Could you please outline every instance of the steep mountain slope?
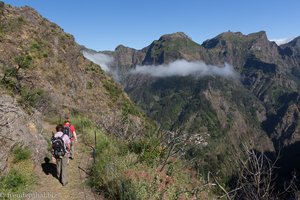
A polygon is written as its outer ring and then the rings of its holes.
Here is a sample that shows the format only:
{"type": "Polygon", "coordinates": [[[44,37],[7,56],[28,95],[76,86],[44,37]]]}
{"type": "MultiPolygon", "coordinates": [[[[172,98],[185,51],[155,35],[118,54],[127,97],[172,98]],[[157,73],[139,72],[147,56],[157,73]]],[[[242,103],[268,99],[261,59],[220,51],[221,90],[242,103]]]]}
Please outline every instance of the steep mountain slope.
{"type": "MultiPolygon", "coordinates": [[[[212,40],[222,42],[229,45],[224,45],[227,49],[223,59],[233,65],[241,72],[242,78],[241,80],[245,88],[249,89],[263,104],[266,110],[266,120],[262,123],[262,127],[267,133],[276,145],[277,147],[280,146],[295,142],[294,138],[298,138],[299,130],[299,103],[299,78],[295,75],[295,71],[300,65],[294,56],[287,56],[285,46],[279,47],[273,42],[269,42],[264,32],[259,32],[244,36],[239,33],[225,33],[220,35],[223,37],[218,36],[212,40]],[[228,47],[233,43],[235,43],[235,49],[230,49],[228,52],[228,47]],[[236,51],[245,53],[235,54],[236,51]],[[290,117],[293,120],[285,120],[290,117]]],[[[209,51],[217,51],[219,55],[223,51],[224,47],[220,48],[217,44],[209,51]]],[[[297,54],[297,48],[292,50],[293,54],[297,54]]],[[[205,46],[209,43],[213,43],[209,40],[203,44],[205,46]]],[[[296,38],[291,44],[295,44],[296,38]]]]}
{"type": "Polygon", "coordinates": [[[17,8],[12,8],[5,5],[1,22],[1,51],[3,52],[0,56],[2,81],[6,88],[11,87],[12,90],[22,93],[22,90],[33,92],[39,90],[41,94],[40,100],[33,106],[47,115],[56,114],[83,113],[90,114],[92,118],[100,120],[99,115],[103,114],[114,117],[118,114],[123,114],[134,118],[136,123],[143,123],[143,117],[135,109],[129,99],[119,86],[114,83],[112,79],[104,74],[102,70],[96,65],[85,59],[80,52],[80,46],[75,43],[73,36],[64,33],[62,29],[42,17],[29,7],[17,8]],[[10,71],[16,71],[11,74],[10,71]]]}
{"type": "Polygon", "coordinates": [[[300,60],[300,37],[297,37],[288,43],[280,46],[282,50],[282,53],[285,59],[289,59],[291,63],[290,65],[292,68],[292,73],[297,79],[297,80],[299,84],[300,76],[300,70],[299,66],[300,60]]]}
{"type": "Polygon", "coordinates": [[[40,135],[42,131],[42,124],[44,119],[54,119],[58,121],[65,116],[84,116],[103,127],[107,132],[124,138],[133,137],[138,137],[149,123],[145,117],[137,110],[132,102],[119,86],[96,65],[84,58],[80,51],[80,47],[74,40],[73,36],[64,32],[61,28],[45,19],[30,7],[23,7],[17,8],[1,3],[0,8],[0,69],[1,115],[0,144],[6,144],[1,146],[1,172],[7,165],[7,158],[12,148],[17,144],[31,147],[39,159],[43,159],[41,155],[46,152],[48,146],[45,141],[40,135]],[[7,132],[11,133],[8,139],[6,138],[7,132]]]}

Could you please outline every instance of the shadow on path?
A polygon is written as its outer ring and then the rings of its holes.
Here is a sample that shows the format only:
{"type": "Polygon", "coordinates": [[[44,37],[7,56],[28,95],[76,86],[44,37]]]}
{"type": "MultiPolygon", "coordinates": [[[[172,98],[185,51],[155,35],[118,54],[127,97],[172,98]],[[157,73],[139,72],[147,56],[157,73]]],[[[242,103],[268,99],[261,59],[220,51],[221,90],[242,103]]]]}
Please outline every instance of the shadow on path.
{"type": "Polygon", "coordinates": [[[44,160],[45,162],[41,164],[41,166],[43,170],[43,172],[47,175],[51,174],[52,176],[56,178],[57,177],[56,164],[52,163],[50,163],[50,159],[47,157],[45,157],[44,160]]]}

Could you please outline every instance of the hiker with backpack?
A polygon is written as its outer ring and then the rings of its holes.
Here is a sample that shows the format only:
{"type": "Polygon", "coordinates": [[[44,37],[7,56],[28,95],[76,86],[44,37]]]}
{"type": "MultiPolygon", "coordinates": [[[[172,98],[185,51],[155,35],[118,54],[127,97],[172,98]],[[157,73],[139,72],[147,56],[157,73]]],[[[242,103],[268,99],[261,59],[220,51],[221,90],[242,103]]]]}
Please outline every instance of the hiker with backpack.
{"type": "Polygon", "coordinates": [[[71,141],[71,146],[69,158],[72,160],[74,159],[75,151],[75,140],[77,143],[78,139],[77,141],[77,135],[75,129],[75,128],[71,123],[70,119],[68,117],[65,119],[64,128],[64,134],[68,135],[71,141]]]}
{"type": "Polygon", "coordinates": [[[56,133],[53,135],[52,140],[52,153],[56,160],[57,173],[57,177],[60,181],[64,187],[68,182],[67,173],[67,171],[68,159],[70,147],[71,142],[68,136],[63,133],[64,129],[64,125],[60,124],[56,126],[56,133]]]}

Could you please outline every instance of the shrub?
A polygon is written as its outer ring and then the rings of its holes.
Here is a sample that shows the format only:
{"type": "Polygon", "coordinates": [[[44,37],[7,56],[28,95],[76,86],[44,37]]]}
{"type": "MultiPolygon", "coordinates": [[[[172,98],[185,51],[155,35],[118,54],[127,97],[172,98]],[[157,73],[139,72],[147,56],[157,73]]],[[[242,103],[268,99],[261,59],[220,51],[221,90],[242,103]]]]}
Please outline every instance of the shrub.
{"type": "Polygon", "coordinates": [[[19,146],[18,147],[17,146],[13,152],[14,156],[14,160],[13,160],[15,163],[20,161],[29,159],[31,156],[31,150],[27,148],[23,148],[19,146]]]}
{"type": "Polygon", "coordinates": [[[13,91],[17,88],[17,83],[15,79],[13,79],[5,77],[6,78],[2,78],[0,83],[7,89],[13,91]]]}
{"type": "Polygon", "coordinates": [[[20,98],[19,103],[24,105],[28,108],[30,109],[31,107],[35,108],[37,107],[39,103],[41,103],[44,98],[44,91],[41,89],[27,90],[29,89],[23,88],[21,91],[21,100],[20,98]]]}
{"type": "Polygon", "coordinates": [[[128,144],[128,147],[129,151],[134,152],[134,153],[139,155],[139,160],[140,162],[144,162],[148,165],[153,165],[157,163],[162,157],[163,156],[163,152],[160,149],[159,142],[157,138],[152,137],[146,139],[144,138],[140,140],[136,141],[133,141],[128,144]]]}
{"type": "Polygon", "coordinates": [[[19,67],[20,68],[25,69],[30,67],[32,63],[32,57],[29,55],[22,55],[15,57],[15,61],[19,67]]]}
{"type": "Polygon", "coordinates": [[[86,87],[86,89],[92,89],[93,87],[93,83],[89,81],[88,80],[86,87]]]}
{"type": "Polygon", "coordinates": [[[25,187],[27,182],[26,177],[19,172],[15,170],[13,170],[4,178],[1,181],[4,188],[5,189],[10,190],[14,192],[18,191],[20,188],[24,188],[25,187]]]}
{"type": "Polygon", "coordinates": [[[31,55],[35,58],[41,59],[42,58],[47,58],[49,54],[48,50],[47,45],[44,41],[39,40],[35,40],[31,43],[30,48],[30,55],[31,55]]]}

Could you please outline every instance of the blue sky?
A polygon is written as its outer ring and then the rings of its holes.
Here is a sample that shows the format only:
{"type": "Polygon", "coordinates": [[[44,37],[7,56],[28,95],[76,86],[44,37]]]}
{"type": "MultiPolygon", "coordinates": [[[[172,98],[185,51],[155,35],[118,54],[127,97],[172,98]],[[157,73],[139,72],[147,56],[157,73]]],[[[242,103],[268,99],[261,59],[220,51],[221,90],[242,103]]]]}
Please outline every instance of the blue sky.
{"type": "Polygon", "coordinates": [[[266,31],[269,39],[275,39],[290,38],[300,36],[300,0],[186,0],[2,0],[6,3],[16,6],[22,6],[27,5],[33,7],[46,18],[62,27],[67,32],[73,35],[78,43],[95,50],[114,50],[116,46],[120,44],[137,49],[140,49],[148,45],[154,40],[158,39],[161,35],[180,31],[184,32],[188,35],[196,42],[200,44],[207,39],[210,39],[223,32],[230,31],[238,31],[247,34],[263,30],[266,31]]]}

